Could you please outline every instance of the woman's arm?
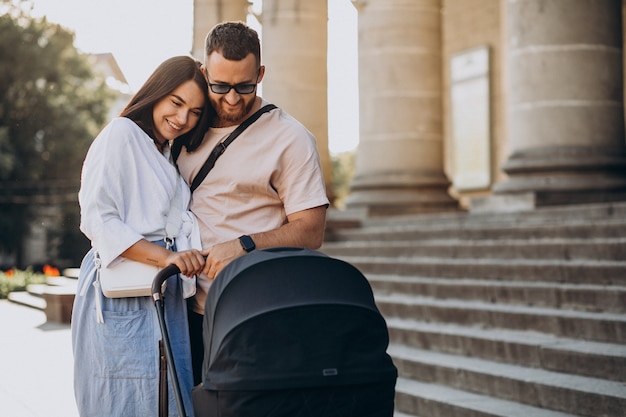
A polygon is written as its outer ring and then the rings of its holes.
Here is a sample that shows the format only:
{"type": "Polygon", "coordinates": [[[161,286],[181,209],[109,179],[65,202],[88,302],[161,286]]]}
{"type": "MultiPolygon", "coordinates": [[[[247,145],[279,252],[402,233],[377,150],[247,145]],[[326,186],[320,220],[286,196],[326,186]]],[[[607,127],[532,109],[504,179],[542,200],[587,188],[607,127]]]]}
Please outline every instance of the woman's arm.
{"type": "Polygon", "coordinates": [[[180,252],[173,252],[147,240],[143,239],[134,244],[120,255],[131,260],[162,267],[174,264],[178,266],[182,274],[190,277],[201,272],[205,264],[205,260],[201,252],[195,249],[188,250],[180,252]]]}

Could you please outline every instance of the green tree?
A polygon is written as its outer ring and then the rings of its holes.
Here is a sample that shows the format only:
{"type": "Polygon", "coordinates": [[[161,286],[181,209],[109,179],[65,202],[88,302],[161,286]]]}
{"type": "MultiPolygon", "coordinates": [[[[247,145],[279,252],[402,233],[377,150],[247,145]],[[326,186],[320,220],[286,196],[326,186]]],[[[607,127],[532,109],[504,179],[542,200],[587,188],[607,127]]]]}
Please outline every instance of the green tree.
{"type": "Polygon", "coordinates": [[[61,26],[48,22],[46,18],[36,18],[29,15],[31,5],[23,0],[0,0],[0,185],[0,251],[19,253],[22,239],[28,231],[27,224],[35,206],[58,205],[62,217],[53,231],[55,242],[66,252],[72,252],[72,245],[85,246],[84,237],[78,232],[77,215],[78,209],[76,196],[79,186],[81,165],[89,145],[104,123],[113,95],[102,76],[95,75],[92,71],[86,55],[79,53],[74,46],[74,34],[61,26]]]}
{"type": "Polygon", "coordinates": [[[333,171],[333,189],[335,193],[335,199],[334,203],[335,207],[342,209],[345,208],[345,200],[350,192],[350,183],[354,175],[355,165],[355,151],[347,151],[334,156],[332,159],[333,171]]]}

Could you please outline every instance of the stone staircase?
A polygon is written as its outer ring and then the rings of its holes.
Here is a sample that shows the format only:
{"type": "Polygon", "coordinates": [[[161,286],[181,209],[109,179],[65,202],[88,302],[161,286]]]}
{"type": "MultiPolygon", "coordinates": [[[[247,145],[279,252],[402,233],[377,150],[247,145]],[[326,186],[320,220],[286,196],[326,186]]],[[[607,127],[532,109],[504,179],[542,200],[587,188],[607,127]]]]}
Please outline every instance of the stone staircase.
{"type": "Polygon", "coordinates": [[[349,227],[344,213],[336,226],[330,214],[328,237],[321,250],[329,255],[352,263],[370,280],[380,310],[387,320],[390,336],[389,352],[400,373],[396,388],[396,417],[488,417],[626,416],[626,203],[545,208],[521,213],[416,215],[381,219],[361,218],[360,227],[349,227]]]}

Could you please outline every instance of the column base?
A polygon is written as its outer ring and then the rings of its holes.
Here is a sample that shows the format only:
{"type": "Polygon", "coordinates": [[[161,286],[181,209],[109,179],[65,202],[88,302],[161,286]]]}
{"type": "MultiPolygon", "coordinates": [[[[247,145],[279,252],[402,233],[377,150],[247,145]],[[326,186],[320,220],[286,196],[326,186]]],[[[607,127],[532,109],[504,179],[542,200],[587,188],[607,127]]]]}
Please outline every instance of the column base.
{"type": "Polygon", "coordinates": [[[497,184],[492,188],[495,194],[504,194],[528,192],[546,193],[570,193],[574,194],[597,193],[603,194],[622,191],[626,190],[626,147],[621,146],[567,146],[536,148],[517,151],[512,154],[503,166],[503,171],[510,177],[506,181],[497,184]]]}
{"type": "Polygon", "coordinates": [[[623,146],[603,147],[564,146],[533,149],[515,152],[504,165],[503,170],[510,176],[507,180],[492,187],[493,195],[470,199],[470,212],[487,212],[532,210],[539,207],[626,201],[626,150],[623,146]]]}
{"type": "Polygon", "coordinates": [[[584,204],[604,203],[619,202],[626,201],[626,190],[619,191],[596,191],[560,192],[556,191],[544,192],[538,191],[515,193],[502,193],[484,197],[471,198],[470,202],[470,213],[505,212],[509,212],[530,211],[542,207],[584,204]]]}
{"type": "Polygon", "coordinates": [[[351,192],[346,201],[346,208],[365,210],[368,216],[373,217],[428,213],[436,213],[457,211],[461,210],[459,203],[447,193],[450,183],[443,175],[416,173],[403,173],[372,176],[365,178],[356,178],[351,185],[351,192]]]}

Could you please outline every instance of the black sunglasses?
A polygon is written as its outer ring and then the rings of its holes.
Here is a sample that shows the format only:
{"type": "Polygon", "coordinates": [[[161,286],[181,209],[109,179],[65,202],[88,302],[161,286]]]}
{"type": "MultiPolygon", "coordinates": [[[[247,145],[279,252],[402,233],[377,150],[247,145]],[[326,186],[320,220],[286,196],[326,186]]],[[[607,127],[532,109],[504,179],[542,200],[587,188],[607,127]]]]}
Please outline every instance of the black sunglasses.
{"type": "Polygon", "coordinates": [[[257,82],[250,84],[243,83],[234,85],[222,83],[213,84],[208,81],[208,73],[207,76],[207,82],[211,91],[216,94],[223,95],[229,93],[232,88],[239,94],[243,95],[250,94],[254,92],[257,86],[258,82],[258,78],[260,74],[260,67],[257,71],[257,82]]]}
{"type": "Polygon", "coordinates": [[[255,91],[257,84],[239,84],[235,85],[227,84],[215,84],[209,83],[208,85],[213,93],[217,94],[221,94],[221,95],[229,93],[231,89],[234,89],[237,93],[242,95],[249,94],[253,93],[255,91]]]}

